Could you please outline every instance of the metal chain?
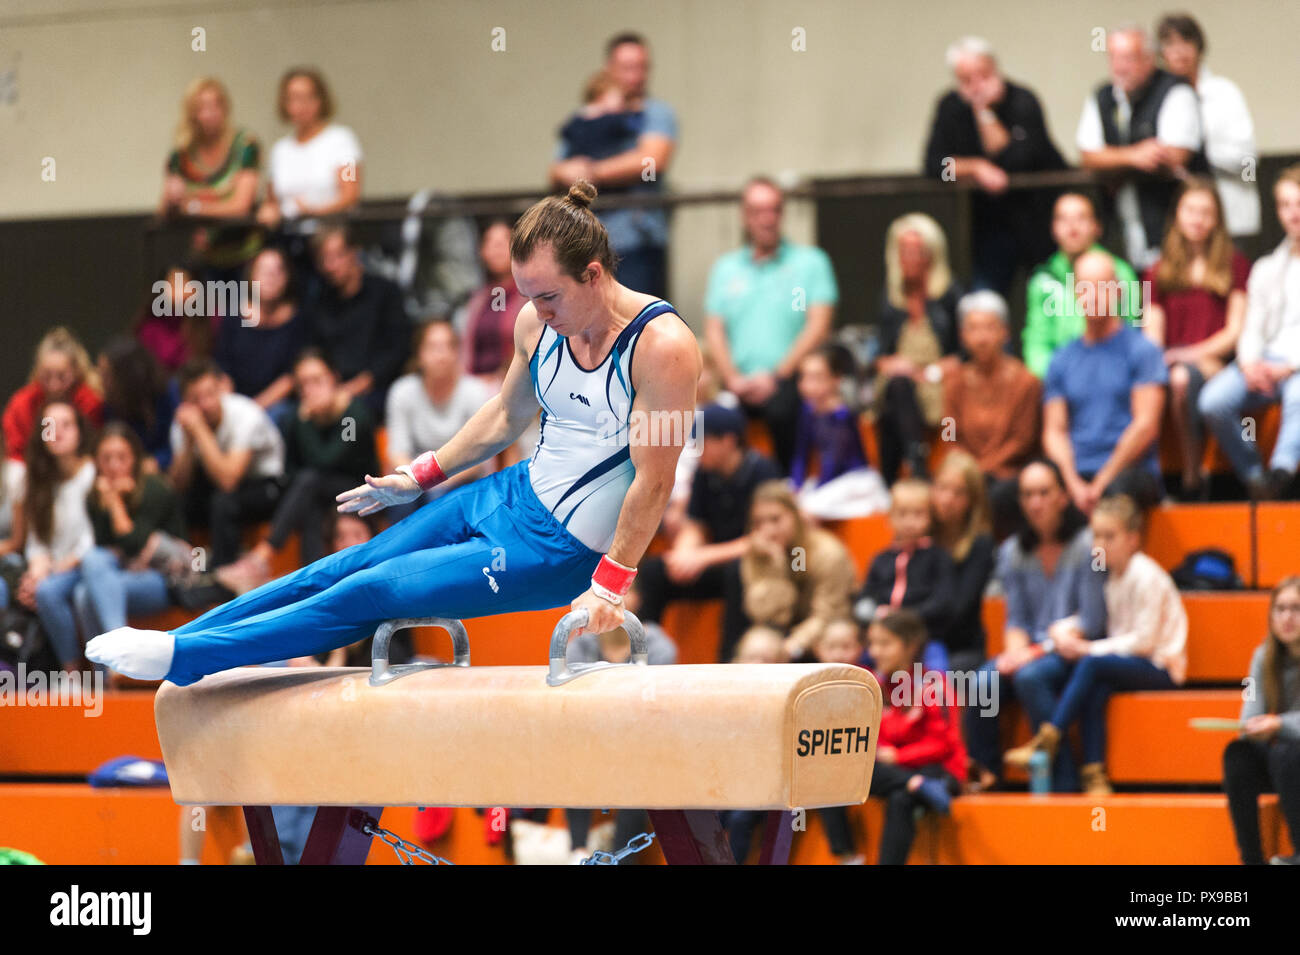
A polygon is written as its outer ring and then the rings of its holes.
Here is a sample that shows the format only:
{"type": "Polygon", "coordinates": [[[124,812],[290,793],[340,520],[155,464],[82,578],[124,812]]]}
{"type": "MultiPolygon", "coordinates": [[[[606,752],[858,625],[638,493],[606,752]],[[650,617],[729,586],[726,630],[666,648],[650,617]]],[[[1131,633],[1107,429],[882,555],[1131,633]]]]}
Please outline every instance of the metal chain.
{"type": "Polygon", "coordinates": [[[618,865],[623,858],[644,851],[652,844],[654,837],[653,833],[642,832],[630,840],[624,848],[615,853],[598,850],[591,855],[580,863],[584,865],[618,865]]]}
{"type": "Polygon", "coordinates": [[[391,831],[378,826],[377,823],[367,820],[361,830],[367,834],[378,837],[393,850],[403,865],[413,865],[412,857],[418,858],[424,862],[434,865],[455,865],[448,860],[432,853],[420,846],[405,840],[391,831]]]}

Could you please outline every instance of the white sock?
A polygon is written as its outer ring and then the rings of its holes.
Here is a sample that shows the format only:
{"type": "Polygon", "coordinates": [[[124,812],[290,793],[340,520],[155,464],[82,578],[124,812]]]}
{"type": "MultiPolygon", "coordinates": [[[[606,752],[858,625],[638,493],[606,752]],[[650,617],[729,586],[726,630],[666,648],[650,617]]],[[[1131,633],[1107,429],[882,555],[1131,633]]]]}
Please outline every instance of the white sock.
{"type": "Polygon", "coordinates": [[[136,629],[128,626],[115,629],[90,640],[86,646],[86,658],[134,679],[147,680],[162,680],[171,669],[175,638],[167,631],[136,629]]]}

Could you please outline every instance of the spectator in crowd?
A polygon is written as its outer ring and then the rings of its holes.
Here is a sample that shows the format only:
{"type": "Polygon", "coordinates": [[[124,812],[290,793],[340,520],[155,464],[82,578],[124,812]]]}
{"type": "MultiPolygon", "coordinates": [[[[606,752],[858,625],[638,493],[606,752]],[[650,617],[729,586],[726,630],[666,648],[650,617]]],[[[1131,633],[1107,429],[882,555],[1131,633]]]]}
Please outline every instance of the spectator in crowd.
{"type": "Polygon", "coordinates": [[[359,484],[366,475],[379,473],[375,444],[375,423],[367,405],[341,387],[337,376],[327,359],[318,350],[306,349],[293,364],[293,377],[298,398],[296,412],[284,428],[285,470],[289,481],[273,512],[269,534],[235,563],[215,569],[216,580],[235,594],[243,594],[272,580],[271,558],[285,546],[293,533],[298,533],[300,562],[307,566],[325,555],[327,541],[323,533],[325,517],[336,508],[336,495],[359,484]]]}
{"type": "Polygon", "coordinates": [[[1215,183],[1207,178],[1195,177],[1185,180],[1175,206],[1173,220],[1164,240],[1161,257],[1143,277],[1151,296],[1142,331],[1163,350],[1169,377],[1169,404],[1179,437],[1182,469],[1181,497],[1188,500],[1204,499],[1209,487],[1201,466],[1204,448],[1203,425],[1198,408],[1199,395],[1206,381],[1221,371],[1235,350],[1246,310],[1249,261],[1235,249],[1225,227],[1215,183]]]}
{"type": "MultiPolygon", "coordinates": [[[[387,469],[408,464],[425,449],[442,447],[492,397],[491,387],[480,378],[462,373],[461,340],[451,324],[443,320],[433,320],[417,330],[414,343],[416,370],[396,380],[389,391],[386,405],[387,469]]],[[[427,492],[410,505],[388,509],[388,517],[393,520],[460,485],[476,480],[490,472],[490,462],[484,463],[456,474],[427,492]]]]}
{"type": "Polygon", "coordinates": [[[29,381],[9,398],[3,413],[3,429],[9,458],[23,461],[30,436],[41,427],[41,419],[37,412],[43,404],[55,399],[67,399],[92,427],[98,427],[102,420],[103,404],[98,376],[85,349],[75,335],[63,326],[57,326],[46,333],[38,344],[29,381]]]}
{"type": "Polygon", "coordinates": [[[1019,470],[1038,452],[1041,432],[1041,385],[1037,378],[1018,360],[1005,352],[1008,335],[1008,312],[1005,300],[995,292],[987,290],[964,295],[957,305],[962,346],[970,358],[944,380],[944,425],[951,428],[951,436],[941,429],[941,437],[973,456],[988,485],[994,532],[998,541],[1007,537],[1015,520],[1019,470]]]}
{"type": "Polygon", "coordinates": [[[605,68],[590,77],[584,88],[583,107],[574,113],[559,130],[562,156],[583,156],[590,160],[606,159],[622,151],[630,137],[634,139],[639,134],[642,118],[627,109],[627,99],[616,77],[605,68]]]}
{"type": "Polygon", "coordinates": [[[1255,500],[1284,496],[1300,463],[1300,357],[1300,164],[1285,168],[1274,185],[1277,213],[1286,235],[1275,250],[1256,261],[1248,279],[1246,314],[1236,350],[1236,359],[1202,388],[1198,407],[1237,474],[1255,500]],[[1266,473],[1255,442],[1243,434],[1242,414],[1280,401],[1282,409],[1282,425],[1266,473]]]}
{"type": "MultiPolygon", "coordinates": [[[[232,125],[230,95],[222,82],[214,77],[199,77],[189,85],[182,100],[181,119],[176,132],[175,147],[167,159],[159,216],[182,215],[221,219],[247,219],[252,213],[258,190],[261,155],[260,144],[250,131],[232,125]]],[[[234,279],[261,246],[261,231],[243,224],[200,228],[195,233],[190,251],[204,266],[205,277],[217,280],[234,279]]]]}
{"type": "Polygon", "coordinates": [[[1201,126],[1207,163],[1223,205],[1223,218],[1229,234],[1235,237],[1255,236],[1261,225],[1261,206],[1254,171],[1258,156],[1251,113],[1239,88],[1232,80],[1213,73],[1203,64],[1206,48],[1205,36],[1198,22],[1186,13],[1163,16],[1157,28],[1157,36],[1166,69],[1192,86],[1199,100],[1201,126]]]}
{"type": "Polygon", "coordinates": [[[950,667],[955,670],[973,670],[985,661],[986,636],[982,619],[983,594],[995,564],[995,544],[990,532],[989,511],[984,479],[976,460],[963,450],[953,450],[946,455],[935,474],[931,493],[934,515],[934,540],[951,557],[953,566],[953,589],[949,598],[950,616],[947,629],[936,636],[946,647],[950,667]]]}
{"type": "Polygon", "coordinates": [[[756,624],[766,624],[787,633],[783,646],[789,660],[798,661],[809,656],[829,620],[849,616],[854,570],[850,554],[841,542],[827,530],[807,526],[789,486],[781,479],[760,484],[754,491],[751,506],[749,545],[740,562],[746,616],[756,624]]]}
{"type": "MultiPolygon", "coordinates": [[[[1059,468],[1048,459],[1038,459],[1021,470],[1020,483],[1021,530],[1000,545],[995,573],[1005,596],[1006,620],[1002,639],[1003,651],[983,665],[981,679],[996,674],[1001,702],[1019,699],[1033,728],[1050,718],[1073,665],[1052,650],[1058,637],[1068,631],[1093,640],[1103,635],[1106,625],[1103,575],[1092,567],[1092,535],[1086,517],[1072,504],[1059,468]]],[[[965,714],[965,736],[981,789],[994,785],[1000,776],[1002,764],[997,717],[969,707],[965,714]]],[[[1057,791],[1077,790],[1077,770],[1067,751],[1059,752],[1053,768],[1053,788],[1057,791]]]]}
{"type": "MultiPolygon", "coordinates": [[[[558,141],[549,174],[552,185],[566,189],[579,179],[590,180],[604,195],[631,194],[661,194],[678,138],[676,114],[670,105],[647,94],[651,60],[646,40],[636,33],[621,33],[607,43],[605,68],[622,91],[624,113],[630,121],[619,151],[604,158],[571,153],[563,138],[558,141]]],[[[618,258],[618,280],[627,287],[660,297],[667,294],[666,252],[668,240],[668,217],[664,207],[608,209],[599,215],[609,234],[610,243],[618,258]]]]}
{"type": "Polygon", "coordinates": [[[65,672],[76,672],[83,656],[72,604],[73,590],[80,579],[80,562],[94,546],[94,535],[85,500],[95,477],[95,465],[87,452],[91,436],[86,420],[74,405],[65,399],[53,399],[40,406],[40,420],[47,423],[29,435],[25,453],[26,476],[21,517],[27,567],[19,583],[16,600],[35,611],[65,672]]]}
{"type": "MultiPolygon", "coordinates": [[[[192,270],[187,265],[173,264],[162,271],[150,290],[149,296],[135,316],[132,325],[134,335],[151,353],[169,375],[174,374],[189,359],[210,357],[221,319],[218,312],[226,310],[227,301],[223,300],[221,308],[208,300],[205,286],[197,281],[192,270]]],[[[233,315],[238,309],[233,307],[227,311],[233,315]]]]}
{"type": "Polygon", "coordinates": [[[756,625],[747,629],[736,644],[731,662],[745,664],[762,664],[787,662],[784,647],[785,638],[781,631],[767,625],[756,625]]]}
{"type": "Polygon", "coordinates": [[[886,286],[883,292],[878,329],[876,410],[881,472],[887,484],[893,485],[904,460],[910,465],[912,477],[926,477],[928,449],[926,430],[939,424],[942,410],[942,384],[959,350],[956,309],[961,292],[950,271],[946,238],[937,222],[925,214],[912,213],[892,221],[886,236],[886,286]]]}
{"type": "Polygon", "coordinates": [[[667,601],[678,599],[724,599],[725,608],[718,660],[729,659],[746,627],[739,561],[751,548],[746,530],[755,489],[764,482],[781,477],[775,462],[745,444],[746,421],[742,412],[717,403],[703,409],[701,449],[683,524],[663,554],[646,557],[639,567],[644,621],[660,622],[667,601]]]}
{"type": "Polygon", "coordinates": [[[1086,253],[1075,262],[1076,286],[1086,323],[1083,336],[1062,348],[1053,358],[1045,380],[1043,446],[1045,454],[1058,464],[1074,503],[1087,515],[1107,490],[1131,493],[1145,509],[1160,500],[1157,440],[1164,404],[1164,387],[1169,378],[1161,352],[1141,332],[1122,323],[1114,292],[1117,287],[1111,259],[1101,253],[1086,253]]]}
{"type": "MultiPolygon", "coordinates": [[[[569,665],[603,662],[618,664],[629,662],[631,654],[631,640],[622,627],[600,634],[584,632],[570,641],[566,652],[569,665]]],[[[671,665],[677,663],[678,651],[675,641],[656,623],[646,623],[644,627],[649,665],[671,665]]],[[[646,810],[620,809],[615,813],[613,846],[622,848],[636,835],[651,828],[646,810]]],[[[588,846],[592,809],[568,809],[566,813],[571,845],[575,861],[591,855],[588,846]]],[[[634,579],[632,587],[624,597],[624,609],[637,616],[640,610],[639,587],[634,579]]]]}
{"type": "Polygon", "coordinates": [[[515,319],[526,300],[516,287],[511,268],[510,244],[511,224],[501,219],[492,221],[483,231],[478,254],[487,280],[470,298],[457,322],[466,344],[462,354],[465,371],[489,385],[494,393],[499,391],[514,352],[514,331],[515,319]]]}
{"type": "Polygon", "coordinates": [[[935,545],[931,536],[933,521],[932,489],[927,481],[910,478],[897,481],[891,490],[892,501],[889,514],[893,535],[891,544],[872,559],[862,588],[855,599],[854,614],[864,626],[881,615],[905,608],[915,612],[924,622],[929,639],[924,648],[924,661],[927,667],[938,670],[948,670],[947,652],[939,639],[951,623],[955,576],[952,558],[943,547],[935,545]]]}
{"type": "Polygon", "coordinates": [[[1052,252],[1047,240],[1051,195],[1047,190],[1021,190],[1008,192],[1008,173],[1060,170],[1066,165],[1052,140],[1038,99],[1033,92],[1004,78],[990,45],[979,37],[964,37],[948,47],[946,58],[956,84],[938,101],[925,152],[924,175],[944,181],[973,181],[978,188],[971,201],[974,287],[990,288],[1006,296],[1018,268],[1031,269],[1052,252]]]}
{"type": "Polygon", "coordinates": [[[169,380],[151,352],[135,339],[124,334],[111,339],[100,352],[97,367],[104,391],[103,418],[105,422],[121,422],[130,427],[145,452],[141,467],[148,473],[165,472],[171,463],[170,428],[179,400],[179,389],[174,380],[169,380]]]}
{"type": "MultiPolygon", "coordinates": [[[[829,621],[814,646],[814,654],[817,662],[859,666],[864,650],[861,629],[855,620],[847,617],[829,621]]],[[[831,851],[841,864],[862,864],[866,859],[857,850],[846,807],[838,806],[818,809],[831,851]]]]}
{"type": "MultiPolygon", "coordinates": [[[[692,415],[690,441],[679,456],[674,477],[674,485],[660,528],[660,533],[669,539],[673,539],[683,527],[698,465],[702,436],[701,415],[692,415]]],[[[704,408],[713,403],[722,404],[731,409],[739,409],[739,401],[734,395],[721,388],[719,370],[706,344],[701,349],[701,369],[696,392],[696,409],[704,408]]]]}
{"type": "Polygon", "coordinates": [[[389,279],[367,272],[349,231],[340,225],[321,229],[312,240],[326,287],[311,315],[309,343],[320,349],[339,373],[343,387],[350,395],[362,397],[377,415],[382,414],[388,389],[408,358],[412,326],[406,314],[400,289],[389,279]]]}
{"type": "Polygon", "coordinates": [[[173,486],[183,495],[184,517],[188,526],[207,526],[211,531],[209,567],[221,567],[237,558],[243,525],[270,518],[279,502],[284,486],[284,440],[267,413],[249,397],[223,390],[220,369],[210,360],[197,360],[184,365],[179,376],[182,399],[171,428],[172,463],[168,473],[173,486]]]}
{"type": "Polygon", "coordinates": [[[803,358],[824,342],[829,335],[839,291],[828,255],[817,247],[793,243],[782,235],[783,192],[772,180],[758,176],[747,183],[742,192],[742,214],[747,244],[720,257],[710,271],[705,306],[705,330],[708,346],[721,375],[723,387],[738,397],[749,415],[760,417],[766,422],[780,466],[788,473],[792,462],[799,401],[795,376],[803,358]]]}
{"type": "MultiPolygon", "coordinates": [[[[1052,357],[1060,348],[1083,335],[1085,320],[1075,294],[1075,263],[1084,253],[1093,252],[1109,257],[1121,288],[1138,289],[1137,276],[1132,267],[1120,257],[1112,255],[1100,244],[1101,226],[1091,199],[1081,193],[1067,192],[1058,198],[1054,206],[1051,230],[1059,249],[1030,275],[1026,293],[1027,303],[1026,319],[1022,335],[1022,354],[1026,367],[1040,379],[1044,377],[1052,357]]],[[[1127,324],[1136,324],[1141,314],[1142,303],[1138,295],[1125,295],[1119,300],[1120,314],[1127,324]]]]}
{"type": "Polygon", "coordinates": [[[293,361],[302,349],[308,336],[307,321],[300,310],[288,258],[280,248],[268,248],[257,254],[247,268],[246,279],[259,293],[249,301],[248,314],[223,316],[219,327],[214,356],[216,363],[229,378],[234,391],[251,398],[282,427],[292,415],[293,361]]]}
{"type": "Polygon", "coordinates": [[[92,635],[127,625],[128,615],[158,613],[170,604],[166,566],[178,557],[176,543],[181,541],[181,553],[188,564],[191,551],[184,543],[179,504],[175,493],[160,475],[144,470],[145,455],[137,434],[123,422],[109,422],[97,435],[93,448],[96,475],[85,504],[94,533],[95,547],[82,556],[79,581],[72,595],[83,633],[92,635]]]}
{"type": "MultiPolygon", "coordinates": [[[[23,460],[10,458],[6,452],[4,432],[0,428],[0,563],[21,556],[24,541],[15,533],[21,529],[21,511],[25,482],[25,464],[23,460]]],[[[0,609],[8,605],[8,594],[3,579],[0,579],[0,609]]]]}
{"type": "Polygon", "coordinates": [[[271,228],[281,227],[287,221],[332,216],[353,209],[360,202],[362,149],[351,128],[332,122],[335,112],[334,98],[321,73],[313,68],[296,67],[287,71],[280,79],[277,104],[280,119],[293,127],[293,132],[276,141],[270,152],[268,171],[269,179],[266,197],[257,214],[258,221],[271,228]]]}
{"type": "MultiPolygon", "coordinates": [[[[1300,846],[1300,576],[1283,578],[1270,595],[1268,635],[1252,655],[1248,680],[1256,692],[1243,695],[1240,736],[1228,744],[1223,759],[1225,789],[1242,864],[1264,864],[1260,832],[1258,800],[1261,793],[1277,792],[1293,849],[1300,846]]],[[[1273,864],[1300,864],[1300,854],[1274,856],[1273,864]]]]}
{"type": "Polygon", "coordinates": [[[858,417],[844,402],[844,380],[853,378],[853,358],[847,349],[839,345],[825,345],[806,355],[800,363],[798,385],[802,406],[796,427],[794,456],[790,473],[801,510],[814,517],[824,519],[844,519],[864,516],[888,509],[888,493],[878,473],[870,467],[862,443],[858,417]]]}
{"type": "Polygon", "coordinates": [[[1123,229],[1127,259],[1140,271],[1155,262],[1177,184],[1175,176],[1186,172],[1207,173],[1199,107],[1195,89],[1186,80],[1157,67],[1153,40],[1147,31],[1135,25],[1109,30],[1105,38],[1111,77],[1086,100],[1075,138],[1083,167],[1118,176],[1118,189],[1114,197],[1116,215],[1123,229]]]}
{"type": "Polygon", "coordinates": [[[884,702],[877,739],[876,761],[869,793],[887,801],[878,862],[882,865],[904,865],[910,853],[920,810],[946,815],[966,773],[967,756],[957,716],[944,703],[948,696],[944,674],[922,665],[920,685],[915,679],[914,668],[921,662],[927,634],[923,619],[909,610],[898,610],[872,623],[868,632],[868,648],[884,702]]]}
{"type": "Polygon", "coordinates": [[[1106,703],[1115,691],[1171,689],[1185,682],[1186,675],[1187,616],[1174,581],[1155,561],[1141,551],[1142,515],[1137,503],[1121,493],[1098,503],[1091,520],[1092,537],[1108,575],[1103,588],[1107,612],[1107,636],[1090,641],[1075,628],[1063,629],[1054,640],[1054,653],[1075,664],[1050,719],[1042,723],[1031,741],[1004,754],[1008,765],[1026,767],[1034,752],[1041,750],[1052,760],[1070,726],[1078,722],[1084,758],[1080,773],[1086,795],[1109,795],[1113,792],[1105,772],[1106,730],[1106,703]]]}

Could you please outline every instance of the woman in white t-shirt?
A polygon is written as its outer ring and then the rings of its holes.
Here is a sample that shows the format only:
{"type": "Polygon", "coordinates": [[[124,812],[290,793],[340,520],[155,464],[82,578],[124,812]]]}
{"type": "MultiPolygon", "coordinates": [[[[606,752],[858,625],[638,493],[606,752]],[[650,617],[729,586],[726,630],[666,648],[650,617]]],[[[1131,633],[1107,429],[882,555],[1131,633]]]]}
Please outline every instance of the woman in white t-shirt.
{"type": "Polygon", "coordinates": [[[278,109],[282,119],[293,126],[293,132],[277,141],[270,152],[268,193],[257,215],[258,221],[271,228],[279,228],[285,221],[332,215],[351,209],[360,202],[362,148],[350,128],[330,122],[334,112],[333,98],[321,74],[312,68],[294,68],[285,73],[279,84],[278,109]]]}
{"type": "Polygon", "coordinates": [[[18,511],[15,532],[24,538],[27,567],[15,595],[20,603],[35,611],[65,671],[77,671],[81,660],[81,649],[72,602],[73,589],[80,580],[79,562],[94,547],[94,535],[85,500],[95,478],[95,467],[87,449],[91,434],[77,408],[60,399],[45,403],[36,417],[36,428],[25,450],[26,478],[22,508],[18,511]]]}

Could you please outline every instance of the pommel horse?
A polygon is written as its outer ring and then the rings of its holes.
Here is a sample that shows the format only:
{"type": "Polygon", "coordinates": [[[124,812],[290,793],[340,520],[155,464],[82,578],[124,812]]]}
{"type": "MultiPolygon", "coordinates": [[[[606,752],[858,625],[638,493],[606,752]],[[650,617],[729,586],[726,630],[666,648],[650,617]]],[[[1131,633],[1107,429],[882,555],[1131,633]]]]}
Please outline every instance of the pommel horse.
{"type": "Polygon", "coordinates": [[[570,630],[586,621],[586,610],[567,613],[552,633],[548,666],[469,667],[469,640],[461,621],[438,618],[388,620],[375,634],[369,676],[364,668],[236,668],[183,688],[165,682],[155,696],[155,718],[173,797],[179,805],[242,805],[257,864],[283,864],[270,805],[318,805],[301,864],[363,864],[384,806],[646,808],[669,864],[732,864],[734,860],[717,809],[768,810],[761,860],[769,865],[788,862],[794,810],[863,803],[869,794],[882,703],[880,688],[867,669],[839,664],[715,664],[648,667],[643,626],[628,612],[624,624],[632,643],[631,663],[567,665],[566,650],[570,630]],[[452,636],[454,662],[389,665],[388,644],[394,631],[414,626],[441,626],[452,636]]]}

